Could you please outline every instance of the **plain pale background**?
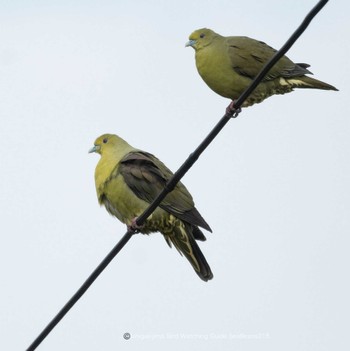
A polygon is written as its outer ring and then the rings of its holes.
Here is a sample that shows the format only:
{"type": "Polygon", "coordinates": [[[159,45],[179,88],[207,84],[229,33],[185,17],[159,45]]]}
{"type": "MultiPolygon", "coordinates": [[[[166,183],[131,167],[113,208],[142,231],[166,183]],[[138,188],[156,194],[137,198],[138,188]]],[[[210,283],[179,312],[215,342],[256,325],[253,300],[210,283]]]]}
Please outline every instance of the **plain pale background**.
{"type": "MultiPolygon", "coordinates": [[[[349,285],[348,281],[350,224],[349,217],[350,142],[349,103],[349,2],[344,0],[329,2],[288,54],[293,61],[310,63],[316,77],[338,87],[340,92],[300,90],[284,96],[277,96],[243,111],[239,118],[231,121],[183,180],[195,199],[196,205],[213,229],[206,242],[200,245],[214,273],[214,279],[206,284],[198,278],[187,261],[174,250],[169,249],[160,234],[134,237],[76,305],[40,346],[39,350],[213,350],[348,350],[349,285]],[[131,340],[122,339],[125,332],[131,333],[131,340]]],[[[246,35],[264,41],[278,49],[289,37],[317,1],[207,1],[20,1],[2,1],[0,8],[0,135],[1,165],[0,230],[1,234],[0,345],[1,350],[24,350],[66,302],[125,232],[125,227],[97,205],[93,175],[98,156],[86,153],[98,135],[108,132],[119,134],[133,145],[155,154],[175,171],[223,115],[229,101],[213,93],[203,82],[196,71],[193,50],[184,46],[192,30],[208,26],[223,35],[246,35]]]]}

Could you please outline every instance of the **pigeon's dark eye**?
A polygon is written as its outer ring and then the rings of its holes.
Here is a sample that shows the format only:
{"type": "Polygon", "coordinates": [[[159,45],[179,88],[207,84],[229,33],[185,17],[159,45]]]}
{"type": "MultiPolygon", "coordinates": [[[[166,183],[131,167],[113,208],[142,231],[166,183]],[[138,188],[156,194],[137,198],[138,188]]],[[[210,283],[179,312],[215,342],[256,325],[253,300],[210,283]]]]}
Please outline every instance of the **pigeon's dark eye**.
{"type": "Polygon", "coordinates": [[[203,34],[202,32],[200,35],[200,38],[204,38],[205,36],[204,32],[203,34]]]}
{"type": "Polygon", "coordinates": [[[108,142],[108,138],[104,138],[103,141],[103,143],[107,143],[108,142]]]}

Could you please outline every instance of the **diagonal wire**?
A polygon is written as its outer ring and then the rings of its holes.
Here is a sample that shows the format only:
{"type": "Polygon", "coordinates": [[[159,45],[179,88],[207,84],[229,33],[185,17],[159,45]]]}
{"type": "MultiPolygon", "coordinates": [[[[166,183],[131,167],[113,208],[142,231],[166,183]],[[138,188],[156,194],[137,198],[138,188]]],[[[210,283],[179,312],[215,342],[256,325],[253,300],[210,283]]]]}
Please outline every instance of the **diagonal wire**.
{"type": "MultiPolygon", "coordinates": [[[[228,122],[232,118],[237,117],[240,111],[240,108],[244,102],[278,60],[285,54],[306,29],[312,20],[326,4],[329,0],[320,0],[308,14],[300,25],[288,40],[282,47],[267,63],[249,86],[234,103],[235,110],[227,108],[226,113],[203,141],[174,174],[160,194],[155,199],[145,211],[137,218],[136,223],[140,227],[159,205],[169,192],[171,192],[180,180],[193,165],[204,151],[228,122]]],[[[71,298],[43,330],[27,349],[27,351],[34,351],[88,289],[102,272],[136,232],[128,230],[122,238],[109,253],[71,298]]]]}

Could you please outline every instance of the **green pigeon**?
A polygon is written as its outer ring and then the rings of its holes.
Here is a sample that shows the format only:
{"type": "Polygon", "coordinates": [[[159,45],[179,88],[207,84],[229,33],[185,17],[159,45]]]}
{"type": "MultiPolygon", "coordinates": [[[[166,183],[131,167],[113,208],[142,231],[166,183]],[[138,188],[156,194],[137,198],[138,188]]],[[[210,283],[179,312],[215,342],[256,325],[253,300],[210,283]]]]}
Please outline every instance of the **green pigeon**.
{"type": "Polygon", "coordinates": [[[186,257],[200,278],[205,281],[212,279],[213,275],[209,266],[204,256],[195,240],[205,241],[206,238],[199,227],[211,232],[211,229],[195,207],[192,197],[184,185],[180,181],[176,186],[173,191],[168,194],[159,206],[140,228],[136,224],[136,220],[163,189],[173,174],[161,161],[151,154],[140,150],[133,147],[117,135],[105,134],[96,139],[93,148],[88,152],[95,152],[101,155],[95,171],[95,182],[98,200],[110,214],[116,217],[129,228],[137,229],[144,234],[149,234],[153,232],[158,232],[162,233],[168,245],[174,245],[178,251],[186,257]]]}
{"type": "MultiPolygon", "coordinates": [[[[242,36],[236,36],[224,37],[207,28],[203,28],[195,31],[190,36],[186,46],[191,46],[195,51],[196,66],[200,75],[205,82],[213,91],[222,96],[235,101],[250,84],[270,58],[276,53],[276,50],[261,41],[242,36]]],[[[246,107],[258,103],[271,96],[277,94],[282,94],[290,92],[295,88],[309,88],[327,90],[338,90],[333,86],[305,75],[312,74],[308,69],[309,65],[304,63],[293,63],[288,57],[283,56],[273,67],[263,79],[244,103],[241,107],[246,107]]]]}

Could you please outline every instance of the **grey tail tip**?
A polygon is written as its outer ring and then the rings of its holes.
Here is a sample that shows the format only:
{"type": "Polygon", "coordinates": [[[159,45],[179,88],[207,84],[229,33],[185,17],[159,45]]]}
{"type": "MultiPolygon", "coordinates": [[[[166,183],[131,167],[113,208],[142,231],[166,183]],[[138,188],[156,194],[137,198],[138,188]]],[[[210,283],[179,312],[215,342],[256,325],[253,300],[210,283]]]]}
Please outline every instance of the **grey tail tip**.
{"type": "Polygon", "coordinates": [[[337,91],[338,91],[340,90],[335,87],[331,85],[329,85],[328,88],[328,90],[337,91]]]}
{"type": "Polygon", "coordinates": [[[206,282],[212,279],[213,279],[213,274],[210,267],[205,258],[203,254],[198,246],[195,242],[196,241],[192,239],[192,248],[197,261],[199,265],[199,271],[195,270],[197,274],[202,280],[206,282]]]}
{"type": "Polygon", "coordinates": [[[326,85],[326,89],[335,91],[339,91],[336,87],[327,83],[325,83],[326,85]]]}
{"type": "Polygon", "coordinates": [[[212,272],[210,267],[201,251],[200,251],[198,247],[195,247],[195,249],[192,245],[192,247],[196,253],[195,255],[200,268],[200,269],[198,272],[195,268],[195,271],[201,280],[205,281],[206,282],[212,279],[213,279],[214,276],[212,272]]]}
{"type": "Polygon", "coordinates": [[[204,274],[200,275],[198,274],[201,279],[206,282],[207,282],[212,279],[213,279],[214,276],[212,272],[210,271],[208,272],[206,273],[208,274],[202,275],[204,274]]]}
{"type": "Polygon", "coordinates": [[[302,78],[301,76],[301,81],[305,83],[305,85],[298,86],[297,88],[309,88],[325,90],[329,90],[338,91],[338,89],[332,85],[314,78],[309,77],[305,75],[302,78]]]}

